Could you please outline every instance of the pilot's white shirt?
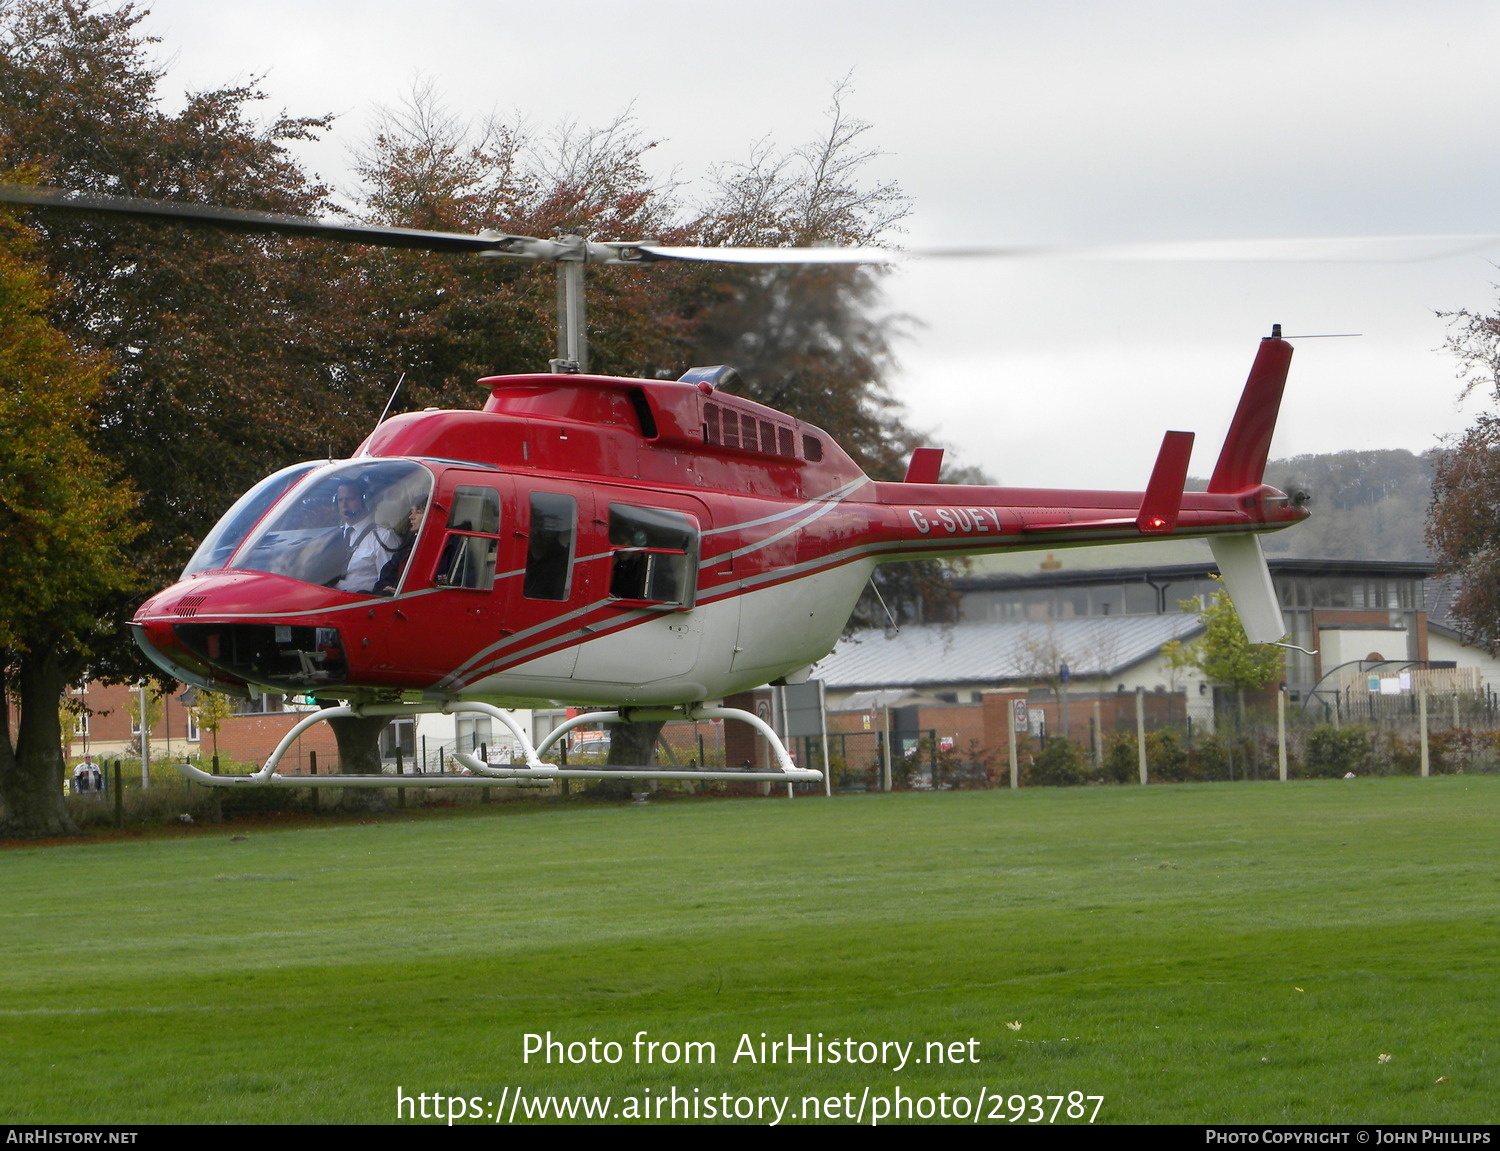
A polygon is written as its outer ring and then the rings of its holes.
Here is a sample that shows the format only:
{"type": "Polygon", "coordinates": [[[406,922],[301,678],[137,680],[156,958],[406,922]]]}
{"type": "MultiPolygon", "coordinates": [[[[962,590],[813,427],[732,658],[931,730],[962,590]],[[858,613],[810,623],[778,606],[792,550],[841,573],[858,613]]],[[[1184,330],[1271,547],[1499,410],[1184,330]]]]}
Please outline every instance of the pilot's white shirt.
{"type": "Polygon", "coordinates": [[[395,533],[376,525],[370,515],[352,525],[349,537],[354,543],[344,576],[335,585],[342,590],[373,592],[380,572],[400,542],[395,533]]]}

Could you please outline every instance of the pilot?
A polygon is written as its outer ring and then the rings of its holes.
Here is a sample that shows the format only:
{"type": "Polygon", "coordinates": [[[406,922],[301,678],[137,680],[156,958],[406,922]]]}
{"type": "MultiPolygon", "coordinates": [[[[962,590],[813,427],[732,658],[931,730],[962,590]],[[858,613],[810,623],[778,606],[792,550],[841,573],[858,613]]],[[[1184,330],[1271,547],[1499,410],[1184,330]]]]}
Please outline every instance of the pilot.
{"type": "Polygon", "coordinates": [[[382,569],[400,542],[378,526],[368,508],[368,491],[364,478],[350,478],[340,482],[336,488],[335,503],[341,523],[340,531],[348,556],[343,575],[330,585],[342,590],[374,592],[382,569]]]}

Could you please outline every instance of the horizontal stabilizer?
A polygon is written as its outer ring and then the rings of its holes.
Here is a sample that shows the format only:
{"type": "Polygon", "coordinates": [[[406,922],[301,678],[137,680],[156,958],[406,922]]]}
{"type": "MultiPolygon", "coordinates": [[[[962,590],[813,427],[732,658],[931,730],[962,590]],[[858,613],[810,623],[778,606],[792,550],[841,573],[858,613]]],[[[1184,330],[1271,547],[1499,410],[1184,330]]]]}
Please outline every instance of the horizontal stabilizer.
{"type": "Polygon", "coordinates": [[[944,448],[919,447],[914,449],[904,480],[907,483],[935,484],[940,482],[939,476],[944,455],[944,448]]]}
{"type": "Polygon", "coordinates": [[[1273,643],[1281,640],[1287,632],[1268,567],[1263,554],[1258,536],[1246,533],[1210,536],[1208,541],[1220,572],[1247,637],[1251,643],[1273,643]]]}
{"type": "Polygon", "coordinates": [[[1136,520],[1137,527],[1144,534],[1170,534],[1176,527],[1195,434],[1188,432],[1168,431],[1165,435],[1136,520]]]}

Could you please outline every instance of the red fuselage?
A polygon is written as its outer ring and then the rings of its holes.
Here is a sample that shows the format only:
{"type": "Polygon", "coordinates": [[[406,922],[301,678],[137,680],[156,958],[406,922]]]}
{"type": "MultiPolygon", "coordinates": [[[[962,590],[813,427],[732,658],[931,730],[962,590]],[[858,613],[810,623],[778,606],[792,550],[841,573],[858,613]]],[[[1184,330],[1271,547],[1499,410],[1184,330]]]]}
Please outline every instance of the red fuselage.
{"type": "Polygon", "coordinates": [[[143,605],[135,620],[147,653],[179,677],[207,687],[287,691],[344,699],[554,699],[603,704],[676,704],[716,698],[795,673],[831,650],[876,562],[1153,538],[1256,533],[1287,526],[1307,514],[1260,480],[1257,466],[1228,477],[1235,489],[1188,494],[1156,477],[1145,492],[1054,490],[871,481],[823,431],[704,384],[586,376],[538,375],[489,378],[491,396],[482,411],[429,411],[392,418],[349,461],[292,469],[247,494],[225,518],[179,582],[143,605]]]}

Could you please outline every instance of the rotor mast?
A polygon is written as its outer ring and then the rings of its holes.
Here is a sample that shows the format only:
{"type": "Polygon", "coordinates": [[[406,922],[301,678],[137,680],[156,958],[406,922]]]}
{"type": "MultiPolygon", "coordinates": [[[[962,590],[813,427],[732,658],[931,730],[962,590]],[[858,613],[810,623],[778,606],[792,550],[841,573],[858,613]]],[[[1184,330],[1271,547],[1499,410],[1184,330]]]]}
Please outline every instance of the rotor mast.
{"type": "Polygon", "coordinates": [[[556,267],[557,307],[557,358],[550,361],[550,371],[554,373],[586,373],[589,369],[584,282],[587,251],[585,246],[580,242],[580,259],[558,259],[556,267]]]}

